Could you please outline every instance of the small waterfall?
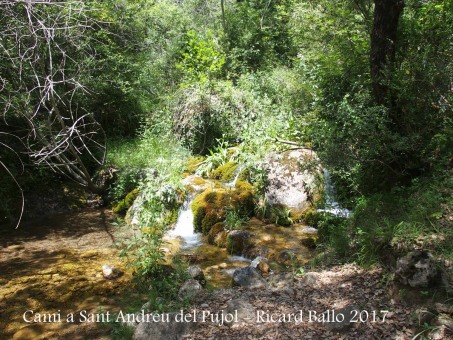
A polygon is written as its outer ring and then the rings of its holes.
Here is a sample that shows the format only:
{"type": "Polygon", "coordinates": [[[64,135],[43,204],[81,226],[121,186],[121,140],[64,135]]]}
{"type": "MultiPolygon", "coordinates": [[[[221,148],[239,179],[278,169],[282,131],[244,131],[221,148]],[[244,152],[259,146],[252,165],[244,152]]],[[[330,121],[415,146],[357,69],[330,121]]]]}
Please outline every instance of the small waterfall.
{"type": "Polygon", "coordinates": [[[230,188],[234,188],[244,168],[243,166],[240,166],[235,170],[236,174],[233,180],[230,182],[224,184],[224,187],[230,188]]]}
{"type": "Polygon", "coordinates": [[[174,230],[168,231],[167,238],[180,238],[183,242],[180,249],[192,249],[198,246],[202,243],[201,238],[201,234],[194,231],[193,218],[193,214],[191,208],[191,204],[193,201],[194,197],[188,197],[184,202],[179,211],[178,219],[177,219],[174,230]]]}
{"type": "Polygon", "coordinates": [[[335,216],[348,218],[351,214],[350,210],[341,207],[341,206],[334,198],[335,193],[335,189],[332,183],[330,173],[324,168],[324,187],[326,199],[326,204],[325,209],[317,209],[321,212],[326,212],[335,215],[335,216]]]}

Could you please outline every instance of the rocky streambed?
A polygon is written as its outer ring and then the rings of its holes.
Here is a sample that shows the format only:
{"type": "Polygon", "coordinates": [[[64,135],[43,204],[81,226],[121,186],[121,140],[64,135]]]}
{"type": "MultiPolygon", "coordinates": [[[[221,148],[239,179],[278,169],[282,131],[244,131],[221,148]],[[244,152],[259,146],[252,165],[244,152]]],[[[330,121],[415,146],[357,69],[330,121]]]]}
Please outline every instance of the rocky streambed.
{"type": "Polygon", "coordinates": [[[131,276],[118,257],[120,243],[126,238],[131,236],[131,228],[113,224],[116,218],[108,209],[88,209],[79,211],[57,215],[23,224],[14,232],[5,227],[1,228],[0,255],[0,338],[5,339],[74,339],[101,338],[108,335],[109,329],[100,323],[92,322],[79,322],[77,317],[74,322],[66,322],[66,314],[71,313],[77,315],[84,310],[86,315],[103,310],[114,312],[121,308],[122,296],[133,298],[135,292],[129,291],[131,276]],[[102,267],[105,263],[114,265],[122,271],[123,275],[115,280],[109,280],[103,277],[102,267]]]}

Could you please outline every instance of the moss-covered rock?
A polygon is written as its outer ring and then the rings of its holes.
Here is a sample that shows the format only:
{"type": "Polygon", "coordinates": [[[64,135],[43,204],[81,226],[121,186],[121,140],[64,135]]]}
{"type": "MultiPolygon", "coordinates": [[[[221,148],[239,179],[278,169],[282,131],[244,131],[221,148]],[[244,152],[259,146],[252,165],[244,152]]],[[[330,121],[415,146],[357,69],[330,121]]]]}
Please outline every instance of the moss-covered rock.
{"type": "Polygon", "coordinates": [[[132,205],[134,201],[137,197],[139,193],[139,189],[135,189],[133,190],[127,194],[125,198],[112,207],[112,211],[115,213],[120,214],[125,214],[127,211],[132,205]]]}
{"type": "Polygon", "coordinates": [[[302,214],[301,219],[307,224],[314,227],[318,227],[318,225],[320,221],[322,218],[321,214],[315,209],[311,208],[312,209],[308,209],[305,213],[302,214]]]}
{"type": "Polygon", "coordinates": [[[224,220],[227,209],[234,209],[242,216],[250,216],[253,214],[254,202],[253,188],[248,182],[238,181],[236,184],[235,188],[211,188],[206,190],[195,198],[191,206],[194,216],[194,227],[196,231],[200,231],[207,235],[213,225],[224,220]]]}
{"type": "Polygon", "coordinates": [[[244,255],[247,250],[253,246],[252,240],[252,235],[249,231],[235,230],[229,233],[227,238],[226,245],[227,250],[232,254],[237,255],[244,255]]]}
{"type": "Polygon", "coordinates": [[[216,169],[213,172],[211,176],[214,179],[220,180],[224,182],[228,182],[233,180],[236,174],[236,171],[239,165],[235,162],[229,162],[220,166],[216,169]]]}
{"type": "Polygon", "coordinates": [[[211,244],[215,244],[214,241],[217,236],[218,235],[225,230],[224,225],[222,222],[219,222],[212,226],[208,234],[208,243],[211,244]]]}
{"type": "Polygon", "coordinates": [[[192,156],[194,157],[190,157],[187,163],[186,169],[189,173],[194,174],[203,161],[204,161],[205,157],[201,156],[192,156]]]}

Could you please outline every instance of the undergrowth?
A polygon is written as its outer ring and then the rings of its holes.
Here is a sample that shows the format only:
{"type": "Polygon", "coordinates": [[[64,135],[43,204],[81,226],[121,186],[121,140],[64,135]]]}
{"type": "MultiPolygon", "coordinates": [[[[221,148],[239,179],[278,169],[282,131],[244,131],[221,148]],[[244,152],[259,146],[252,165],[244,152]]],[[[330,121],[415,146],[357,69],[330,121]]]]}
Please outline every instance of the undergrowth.
{"type": "Polygon", "coordinates": [[[393,266],[397,258],[414,249],[421,249],[431,252],[436,258],[453,259],[453,246],[451,242],[453,235],[451,216],[452,196],[453,188],[451,179],[447,174],[433,178],[415,179],[409,187],[398,187],[386,193],[380,193],[358,199],[351,219],[347,220],[323,213],[316,216],[315,223],[320,229],[320,239],[319,256],[313,260],[315,264],[330,262],[355,261],[362,265],[371,265],[377,263],[393,266]]]}

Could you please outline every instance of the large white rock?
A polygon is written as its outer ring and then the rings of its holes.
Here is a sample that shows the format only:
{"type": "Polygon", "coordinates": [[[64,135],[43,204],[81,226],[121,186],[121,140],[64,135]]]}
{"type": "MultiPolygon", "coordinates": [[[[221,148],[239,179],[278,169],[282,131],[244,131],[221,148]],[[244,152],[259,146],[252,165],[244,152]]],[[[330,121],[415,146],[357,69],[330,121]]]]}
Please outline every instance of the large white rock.
{"type": "Polygon", "coordinates": [[[298,219],[305,211],[309,209],[320,196],[323,186],[323,174],[319,159],[314,151],[307,149],[297,149],[271,155],[267,157],[267,183],[265,191],[265,196],[269,205],[290,209],[292,219],[298,219]]]}

